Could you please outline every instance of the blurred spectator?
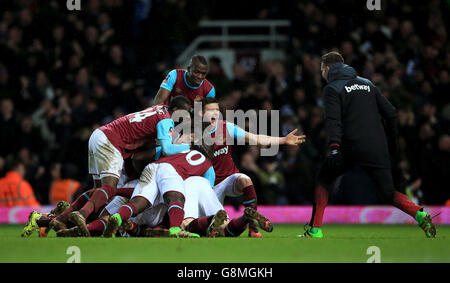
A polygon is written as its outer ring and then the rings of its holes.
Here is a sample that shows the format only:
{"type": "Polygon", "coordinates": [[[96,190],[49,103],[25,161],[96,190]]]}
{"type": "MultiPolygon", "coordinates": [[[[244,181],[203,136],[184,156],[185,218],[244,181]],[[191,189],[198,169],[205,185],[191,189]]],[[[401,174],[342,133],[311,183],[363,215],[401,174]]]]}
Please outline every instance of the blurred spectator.
{"type": "Polygon", "coordinates": [[[39,206],[40,204],[36,199],[32,188],[28,182],[24,178],[26,173],[26,169],[23,163],[15,161],[10,165],[10,168],[4,177],[0,179],[0,207],[28,206],[39,206]]]}
{"type": "Polygon", "coordinates": [[[284,189],[285,181],[284,177],[281,171],[277,167],[278,165],[274,157],[266,157],[262,162],[262,170],[258,170],[258,177],[261,184],[262,195],[263,197],[259,202],[270,205],[281,205],[289,203],[287,197],[284,193],[284,189]]]}
{"type": "MultiPolygon", "coordinates": [[[[220,56],[210,56],[210,79],[216,88],[223,110],[280,110],[279,133],[284,135],[296,127],[307,136],[307,142],[298,148],[281,147],[277,158],[278,168],[286,182],[286,204],[308,204],[313,198],[314,177],[328,141],[324,131],[322,89],[324,82],[320,75],[320,56],[326,51],[339,50],[347,62],[356,68],[358,74],[371,79],[398,109],[400,154],[394,168],[403,179],[399,182],[400,189],[407,189],[418,202],[443,204],[449,197],[445,189],[448,182],[448,161],[447,138],[450,133],[450,110],[449,81],[450,59],[447,22],[449,7],[448,1],[394,1],[383,8],[383,13],[368,11],[365,5],[348,5],[348,1],[317,1],[309,0],[244,2],[231,0],[226,3],[219,1],[123,1],[90,1],[78,12],[68,11],[64,1],[3,0],[0,15],[0,173],[7,173],[3,164],[16,159],[24,160],[27,168],[25,179],[31,183],[38,199],[47,202],[52,164],[60,163],[62,168],[71,163],[78,169],[73,178],[87,188],[87,141],[93,129],[128,113],[141,110],[149,105],[167,71],[175,67],[176,58],[196,36],[210,31],[198,28],[199,19],[228,19],[230,14],[235,19],[288,19],[292,22],[289,31],[290,40],[284,48],[286,60],[265,60],[260,56],[250,70],[243,60],[237,60],[232,67],[232,77],[226,77],[220,56]]],[[[259,148],[242,146],[233,150],[236,163],[257,183],[257,172],[273,169],[259,160],[259,148]]],[[[260,202],[273,201],[259,185],[255,184],[260,202]]],[[[341,186],[353,186],[355,182],[346,182],[350,178],[362,178],[355,169],[341,186]]],[[[236,53],[248,53],[248,45],[236,45],[236,53]]]]}
{"type": "Polygon", "coordinates": [[[81,185],[81,183],[73,179],[76,177],[76,167],[72,164],[67,164],[63,165],[60,163],[54,163],[51,172],[52,181],[49,193],[49,200],[51,204],[56,204],[60,201],[65,201],[71,203],[74,195],[81,185]]]}

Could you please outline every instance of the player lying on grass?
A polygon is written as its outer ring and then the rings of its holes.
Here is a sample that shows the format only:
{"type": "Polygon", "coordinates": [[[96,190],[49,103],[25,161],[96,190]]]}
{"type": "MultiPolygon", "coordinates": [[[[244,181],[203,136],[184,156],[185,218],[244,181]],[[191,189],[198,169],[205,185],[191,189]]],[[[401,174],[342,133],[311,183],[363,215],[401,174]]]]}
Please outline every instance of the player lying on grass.
{"type": "MultiPolygon", "coordinates": [[[[60,202],[57,207],[53,211],[58,212],[47,215],[34,211],[30,213],[28,222],[24,229],[22,236],[25,237],[29,236],[35,230],[41,228],[41,236],[46,236],[49,227],[52,227],[56,232],[73,226],[72,222],[68,221],[68,216],[71,212],[84,206],[89,200],[95,190],[96,189],[91,189],[81,195],[70,205],[64,202],[60,202]],[[64,225],[50,225],[55,222],[59,222],[62,221],[64,225]]],[[[124,166],[122,169],[122,173],[117,186],[117,195],[129,199],[133,192],[137,178],[142,170],[149,161],[153,161],[159,157],[161,152],[161,147],[158,147],[158,150],[154,148],[147,150],[137,152],[131,157],[125,160],[124,166]]],[[[186,142],[190,141],[190,137],[186,138],[173,133],[174,140],[178,142],[186,142]]],[[[91,221],[97,219],[100,212],[104,206],[100,208],[98,213],[91,215],[90,219],[91,221]]],[[[92,225],[87,225],[90,231],[92,225]]],[[[95,228],[97,223],[93,223],[95,228]]]]}
{"type": "MultiPolygon", "coordinates": [[[[223,203],[225,196],[235,197],[242,196],[243,204],[246,207],[251,207],[257,211],[257,195],[252,180],[247,175],[240,173],[233,160],[232,155],[232,146],[226,142],[230,138],[238,142],[243,140],[247,143],[254,144],[261,146],[266,146],[274,144],[297,146],[305,141],[305,135],[296,136],[297,128],[285,137],[275,137],[250,133],[240,128],[234,124],[220,119],[220,110],[218,101],[214,98],[205,98],[201,100],[202,111],[199,114],[203,121],[209,121],[211,130],[210,136],[214,142],[214,153],[213,164],[216,175],[214,190],[219,200],[223,203]]],[[[259,233],[255,225],[249,224],[249,237],[262,237],[261,233],[259,233]]]]}
{"type": "MultiPolygon", "coordinates": [[[[92,212],[97,212],[116,194],[116,190],[122,168],[125,160],[140,148],[146,146],[157,144],[161,145],[161,151],[164,156],[168,156],[189,149],[189,145],[185,144],[173,144],[171,133],[174,127],[174,122],[171,117],[172,113],[177,110],[185,110],[190,111],[191,107],[189,101],[183,97],[175,97],[169,106],[161,105],[156,105],[139,112],[133,113],[117,119],[110,123],[101,127],[93,132],[89,140],[88,149],[89,172],[93,177],[96,188],[84,206],[80,208],[73,208],[74,211],[67,215],[70,220],[78,225],[84,233],[88,233],[84,228],[86,225],[86,219],[92,212]]],[[[54,219],[50,224],[56,231],[65,228],[66,217],[61,216],[54,219]]]]}
{"type": "MultiPolygon", "coordinates": [[[[142,172],[137,185],[129,202],[121,207],[118,212],[110,217],[103,236],[108,237],[114,237],[117,230],[123,221],[142,212],[147,208],[163,203],[168,205],[167,213],[170,221],[170,235],[175,236],[180,235],[185,232],[180,227],[184,217],[184,211],[185,191],[183,181],[192,176],[203,176],[212,184],[214,184],[215,174],[210,160],[212,156],[212,149],[205,146],[191,146],[197,150],[192,149],[175,155],[162,157],[146,166],[142,172]]],[[[192,234],[188,236],[194,237],[199,235],[192,234]]]]}
{"type": "MultiPolygon", "coordinates": [[[[212,189],[210,182],[205,178],[198,176],[193,176],[184,180],[185,192],[185,202],[184,206],[185,214],[181,227],[184,231],[185,226],[191,221],[201,216],[210,215],[214,215],[218,210],[223,210],[223,206],[218,200],[212,189]]],[[[161,203],[146,209],[135,217],[131,217],[127,222],[123,221],[119,230],[123,230],[127,227],[127,232],[132,236],[145,236],[149,237],[156,236],[170,236],[169,229],[160,227],[165,227],[169,228],[169,223],[167,215],[167,205],[161,203]]],[[[100,220],[102,224],[97,226],[97,231],[90,231],[92,235],[102,235],[107,223],[110,215],[117,213],[121,207],[130,200],[124,197],[115,197],[105,208],[104,213],[100,220]]],[[[61,231],[67,236],[71,236],[78,233],[72,229],[72,231],[61,231]]],[[[136,184],[128,184],[128,186],[136,186],[136,184]]],[[[189,234],[186,231],[185,235],[189,234]]]]}

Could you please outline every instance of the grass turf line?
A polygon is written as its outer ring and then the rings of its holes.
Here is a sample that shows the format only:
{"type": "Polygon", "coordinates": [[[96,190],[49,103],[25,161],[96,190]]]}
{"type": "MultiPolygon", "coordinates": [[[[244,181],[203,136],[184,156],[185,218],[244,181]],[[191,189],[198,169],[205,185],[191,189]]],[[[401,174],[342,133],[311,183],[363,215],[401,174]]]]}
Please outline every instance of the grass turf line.
{"type": "Polygon", "coordinates": [[[39,238],[35,232],[30,238],[20,238],[23,225],[0,225],[0,262],[66,262],[71,255],[66,253],[69,246],[77,246],[81,250],[81,262],[216,262],[228,263],[263,262],[273,263],[304,262],[354,262],[365,263],[370,256],[366,250],[371,246],[379,246],[381,253],[381,262],[450,262],[450,226],[438,226],[437,239],[427,239],[420,227],[413,225],[330,225],[323,225],[324,238],[308,240],[295,237],[304,231],[302,225],[276,225],[272,234],[262,231],[264,238],[260,239],[247,238],[247,230],[239,238],[193,239],[151,238],[56,238],[55,233],[51,232],[48,238],[39,238]]]}

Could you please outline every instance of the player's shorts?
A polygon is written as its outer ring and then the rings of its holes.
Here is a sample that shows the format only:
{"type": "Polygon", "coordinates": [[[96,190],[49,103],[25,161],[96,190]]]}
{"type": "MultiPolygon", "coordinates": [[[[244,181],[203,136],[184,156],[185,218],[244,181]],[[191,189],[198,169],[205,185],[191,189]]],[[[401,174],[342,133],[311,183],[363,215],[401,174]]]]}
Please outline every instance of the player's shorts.
{"type": "Polygon", "coordinates": [[[204,216],[208,216],[213,215],[219,210],[223,209],[223,205],[219,201],[210,184],[208,180],[202,177],[196,176],[187,178],[184,182],[186,194],[185,197],[184,212],[185,210],[185,218],[198,218],[204,216]]]}
{"type": "Polygon", "coordinates": [[[234,173],[228,177],[218,184],[214,186],[214,191],[219,201],[223,204],[225,196],[235,197],[243,195],[241,191],[240,193],[235,187],[235,183],[237,179],[241,176],[248,178],[250,178],[248,176],[242,173],[234,173]]]}
{"type": "Polygon", "coordinates": [[[102,178],[107,176],[120,177],[124,161],[122,156],[118,149],[110,142],[106,136],[100,129],[96,129],[90,137],[88,145],[88,159],[89,173],[93,176],[94,180],[98,180],[102,178]]]}
{"type": "Polygon", "coordinates": [[[125,169],[122,169],[121,173],[117,186],[117,188],[134,188],[137,186],[139,179],[130,179],[127,175],[125,171],[125,169]]]}
{"type": "MultiPolygon", "coordinates": [[[[151,227],[155,227],[161,224],[165,215],[167,211],[167,206],[163,203],[158,204],[158,205],[148,208],[139,214],[135,217],[132,217],[129,219],[139,225],[147,225],[151,227]]],[[[121,206],[129,202],[129,199],[121,196],[115,196],[111,202],[105,207],[106,211],[111,215],[118,212],[121,206]]]]}
{"type": "Polygon", "coordinates": [[[184,182],[180,175],[176,171],[170,163],[151,163],[145,167],[140,176],[139,181],[133,192],[132,198],[139,196],[143,197],[150,202],[151,206],[155,206],[160,203],[164,203],[163,195],[170,191],[181,193],[184,197],[185,193],[184,182]]]}

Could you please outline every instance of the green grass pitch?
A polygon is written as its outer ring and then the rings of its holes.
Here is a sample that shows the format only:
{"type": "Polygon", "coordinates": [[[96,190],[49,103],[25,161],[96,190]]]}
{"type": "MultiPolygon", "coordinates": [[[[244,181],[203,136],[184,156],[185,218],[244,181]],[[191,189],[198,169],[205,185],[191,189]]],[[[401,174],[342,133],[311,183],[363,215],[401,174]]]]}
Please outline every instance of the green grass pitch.
{"type": "Polygon", "coordinates": [[[396,262],[450,262],[450,226],[438,226],[437,238],[427,239],[421,229],[414,225],[323,225],[325,238],[308,240],[294,237],[303,231],[302,225],[276,225],[272,233],[263,233],[264,238],[260,239],[247,238],[247,231],[238,238],[192,239],[157,238],[118,238],[114,239],[96,238],[56,238],[55,233],[51,231],[48,238],[39,238],[35,233],[29,238],[21,238],[22,225],[0,225],[0,262],[39,262],[64,263],[72,256],[66,252],[70,246],[77,246],[80,250],[80,259],[82,263],[95,262],[173,262],[184,263],[188,262],[233,263],[249,263],[328,262],[351,262],[364,263],[373,255],[366,252],[370,246],[377,246],[380,250],[381,263],[396,262]]]}

